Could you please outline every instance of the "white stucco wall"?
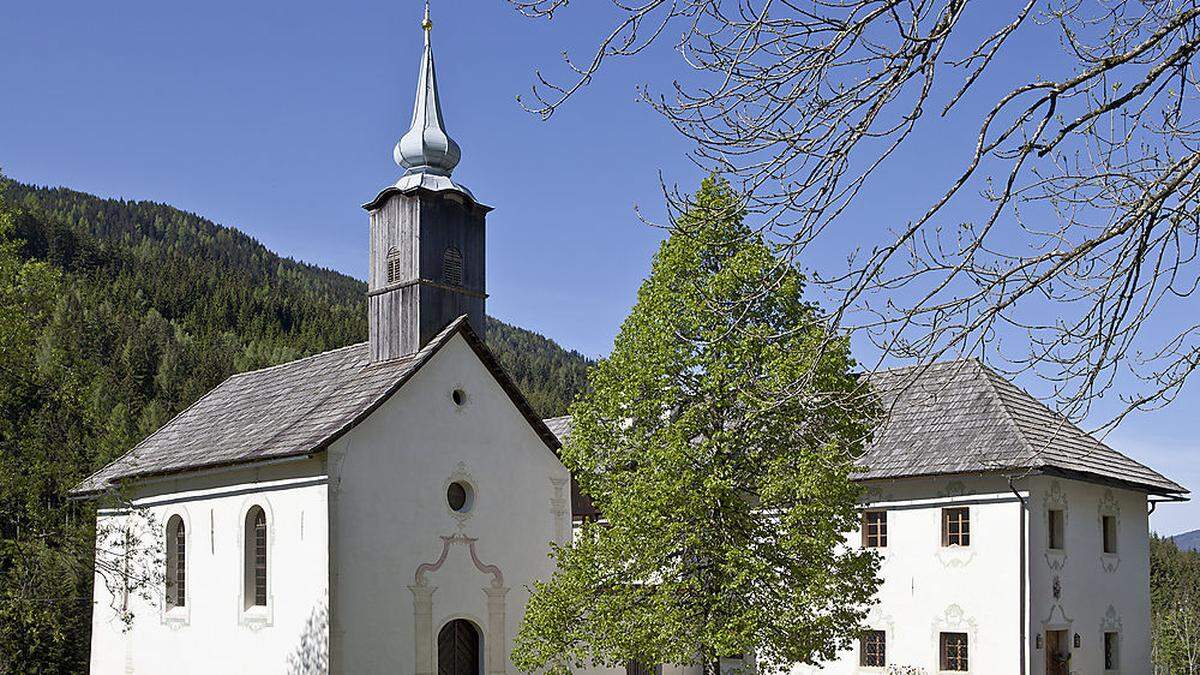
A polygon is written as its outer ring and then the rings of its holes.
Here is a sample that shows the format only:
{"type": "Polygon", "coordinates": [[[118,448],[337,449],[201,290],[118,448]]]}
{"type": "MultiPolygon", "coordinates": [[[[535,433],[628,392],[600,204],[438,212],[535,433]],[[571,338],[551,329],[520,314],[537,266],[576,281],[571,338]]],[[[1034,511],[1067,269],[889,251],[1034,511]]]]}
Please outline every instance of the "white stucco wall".
{"type": "MultiPolygon", "coordinates": [[[[960,478],[899,479],[869,485],[869,507],[888,510],[888,547],[881,551],[879,603],[872,609],[867,621],[869,628],[886,632],[887,664],[921,668],[927,673],[938,673],[939,634],[943,631],[968,633],[972,674],[1015,674],[1020,644],[1019,569],[1020,503],[1004,481],[960,478]],[[971,537],[970,546],[946,548],[941,545],[941,510],[946,507],[970,508],[971,537]]],[[[796,673],[881,673],[887,669],[860,667],[857,647],[823,668],[798,667],[796,673]]],[[[848,537],[851,545],[860,546],[861,538],[857,531],[848,537]]]]}
{"type": "Polygon", "coordinates": [[[325,631],[320,618],[327,608],[326,575],[328,550],[326,484],[320,460],[305,460],[247,470],[192,475],[142,486],[132,497],[137,510],[131,514],[109,510],[101,512],[98,525],[101,531],[128,522],[150,529],[161,550],[168,520],[175,514],[184,518],[186,536],[186,606],[166,611],[162,584],[149,589],[151,598],[129,597],[133,621],[127,629],[114,607],[121,607],[121,597],[112,597],[102,575],[96,575],[90,672],[98,674],[141,673],[152,674],[287,673],[289,660],[301,657],[302,644],[321,643],[325,631]],[[246,513],[256,504],[266,511],[268,527],[268,608],[266,612],[243,612],[243,537],[246,513]]]}
{"type": "MultiPolygon", "coordinates": [[[[1030,480],[1030,597],[1031,601],[1030,634],[1035,637],[1046,630],[1066,630],[1071,642],[1070,672],[1081,674],[1118,673],[1140,675],[1150,672],[1150,620],[1147,494],[1062,478],[1038,477],[1030,480]],[[1048,509],[1063,509],[1065,542],[1061,552],[1048,549],[1048,509]],[[1114,556],[1102,553],[1101,515],[1117,517],[1117,551],[1114,556]],[[1103,632],[1118,631],[1118,669],[1105,671],[1103,661],[1103,632]],[[1074,647],[1074,634],[1079,634],[1079,647],[1074,647]],[[1059,589],[1055,594],[1055,578],[1059,589]]],[[[1034,642],[1030,674],[1040,675],[1046,672],[1045,653],[1034,642]]]]}
{"type": "Polygon", "coordinates": [[[436,637],[443,624],[458,617],[471,620],[483,635],[484,667],[487,673],[516,672],[509,660],[513,636],[521,620],[531,581],[550,575],[549,541],[570,538],[569,474],[526,421],[460,336],[453,339],[380,409],[330,448],[331,525],[332,653],[335,673],[436,673],[436,637]],[[445,491],[452,480],[466,481],[474,490],[474,504],[465,515],[450,511],[445,491]],[[456,388],[466,394],[465,405],[455,405],[451,395],[456,388]]]}
{"type": "MultiPolygon", "coordinates": [[[[868,627],[886,632],[888,665],[917,667],[927,674],[939,673],[938,633],[944,630],[969,634],[970,673],[1044,675],[1047,655],[1037,636],[1048,630],[1066,630],[1072,648],[1070,672],[1077,675],[1149,673],[1149,574],[1146,494],[1063,478],[1036,476],[1015,480],[1015,487],[1028,504],[1025,514],[1006,481],[998,478],[932,478],[871,482],[867,507],[888,510],[888,547],[882,551],[880,602],[869,614],[868,627]],[[948,549],[941,547],[941,511],[944,507],[969,505],[972,537],[969,549],[948,549]],[[1064,549],[1060,552],[1049,551],[1048,511],[1052,508],[1066,511],[1064,549]],[[1120,631],[1120,669],[1108,671],[1103,668],[1103,634],[1107,629],[1120,631]],[[1118,554],[1102,554],[1101,515],[1118,517],[1118,554]],[[1025,520],[1026,581],[1021,584],[1022,516],[1025,520]],[[1080,634],[1080,648],[1073,647],[1075,632],[1080,634]],[[1022,588],[1026,605],[1022,619],[1022,588]]],[[[795,672],[850,673],[881,673],[888,669],[860,667],[857,647],[822,667],[798,667],[795,672]]],[[[862,537],[856,532],[847,537],[852,545],[859,545],[862,537]]]]}

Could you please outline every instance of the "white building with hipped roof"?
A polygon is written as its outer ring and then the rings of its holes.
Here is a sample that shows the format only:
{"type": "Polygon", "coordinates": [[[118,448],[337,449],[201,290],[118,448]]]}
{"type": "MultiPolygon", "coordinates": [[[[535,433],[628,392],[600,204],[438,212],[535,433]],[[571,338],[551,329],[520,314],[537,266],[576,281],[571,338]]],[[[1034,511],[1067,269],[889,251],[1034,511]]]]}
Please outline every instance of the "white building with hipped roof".
{"type": "MultiPolygon", "coordinates": [[[[550,544],[569,542],[575,522],[597,515],[555,454],[570,431],[570,419],[540,420],[484,344],[486,215],[491,210],[450,177],[462,154],[444,126],[426,14],[424,48],[411,127],[395,146],[395,159],[406,172],[365,206],[370,215],[369,341],[282,365],[233,376],[74,490],[75,497],[99,501],[92,673],[398,673],[412,675],[494,675],[515,672],[509,655],[533,582],[551,575],[550,544]]],[[[979,363],[962,361],[881,375],[875,383],[893,411],[864,460],[863,528],[849,542],[881,553],[883,585],[858,648],[820,670],[832,673],[1146,673],[1149,669],[1148,511],[1159,501],[1185,498],[1184,488],[1088,436],[979,363]]],[[[655,668],[676,675],[700,672],[691,666],[655,668]]]]}

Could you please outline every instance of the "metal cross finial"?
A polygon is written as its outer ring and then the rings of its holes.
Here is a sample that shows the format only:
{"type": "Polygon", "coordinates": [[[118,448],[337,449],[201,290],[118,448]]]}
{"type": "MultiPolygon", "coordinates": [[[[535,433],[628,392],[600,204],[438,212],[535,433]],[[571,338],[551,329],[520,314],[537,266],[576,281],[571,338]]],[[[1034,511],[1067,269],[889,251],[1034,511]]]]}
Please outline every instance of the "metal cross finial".
{"type": "Polygon", "coordinates": [[[425,0],[424,17],[421,24],[424,31],[429,32],[432,28],[433,24],[430,18],[430,5],[429,0],[425,0]]]}

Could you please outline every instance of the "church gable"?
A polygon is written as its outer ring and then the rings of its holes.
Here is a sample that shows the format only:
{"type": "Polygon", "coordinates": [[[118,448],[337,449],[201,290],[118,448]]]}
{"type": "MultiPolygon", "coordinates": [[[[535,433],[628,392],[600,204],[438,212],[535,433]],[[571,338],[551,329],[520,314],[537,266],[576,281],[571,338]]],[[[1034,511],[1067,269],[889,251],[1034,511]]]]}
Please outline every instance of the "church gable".
{"type": "Polygon", "coordinates": [[[558,439],[548,430],[463,316],[451,323],[419,351],[407,357],[372,364],[365,343],[327,352],[279,366],[232,376],[121,457],[76,486],[73,496],[84,497],[104,492],[122,481],[320,453],[359,423],[394,394],[454,337],[460,335],[549,448],[558,449],[558,439]]]}

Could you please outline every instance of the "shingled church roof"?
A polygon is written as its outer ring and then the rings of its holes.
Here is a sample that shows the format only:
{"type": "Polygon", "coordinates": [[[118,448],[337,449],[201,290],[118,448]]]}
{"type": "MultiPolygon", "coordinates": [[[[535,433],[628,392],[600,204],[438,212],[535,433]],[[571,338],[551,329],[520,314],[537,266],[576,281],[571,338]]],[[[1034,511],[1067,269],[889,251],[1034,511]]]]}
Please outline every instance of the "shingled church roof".
{"type": "MultiPolygon", "coordinates": [[[[1184,495],[1189,490],[1115,450],[1085,432],[976,359],[965,359],[916,368],[904,368],[880,372],[870,378],[888,416],[858,463],[862,469],[856,478],[864,480],[951,474],[1035,471],[1111,482],[1164,495],[1184,495]]],[[[565,443],[572,427],[569,416],[545,420],[549,428],[565,443]]]]}
{"type": "Polygon", "coordinates": [[[409,380],[425,363],[456,335],[462,335],[551,450],[559,448],[557,437],[547,428],[472,329],[464,315],[450,324],[421,350],[407,357],[371,364],[366,342],[264,369],[231,376],[118,459],[86,479],[71,492],[78,497],[102,492],[125,480],[312,454],[323,450],[369,415],[409,380]]]}

